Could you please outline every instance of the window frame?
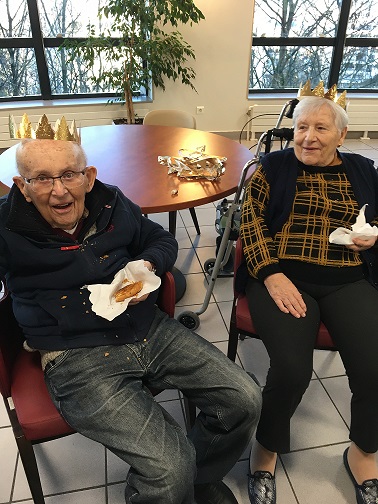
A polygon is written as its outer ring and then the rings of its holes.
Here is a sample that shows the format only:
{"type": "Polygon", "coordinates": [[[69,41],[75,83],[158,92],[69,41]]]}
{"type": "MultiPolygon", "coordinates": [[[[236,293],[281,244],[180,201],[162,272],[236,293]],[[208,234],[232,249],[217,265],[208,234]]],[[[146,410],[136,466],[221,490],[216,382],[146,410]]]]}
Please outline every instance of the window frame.
{"type": "MultiPolygon", "coordinates": [[[[338,83],[342,63],[344,47],[378,47],[378,38],[370,37],[372,38],[363,37],[359,38],[353,37],[347,37],[347,30],[352,0],[342,0],[339,21],[337,31],[335,37],[292,37],[288,38],[276,37],[253,37],[252,42],[252,49],[250,61],[251,66],[253,47],[260,47],[268,46],[283,47],[287,46],[296,47],[334,47],[333,52],[328,80],[326,87],[331,87],[334,83],[338,83]]],[[[249,88],[248,95],[279,94],[284,94],[297,92],[297,89],[292,88],[266,89],[249,88]]],[[[349,93],[378,94],[378,89],[360,89],[346,88],[349,93]]]]}
{"type": "MultiPolygon", "coordinates": [[[[31,37],[22,37],[0,38],[0,49],[12,48],[19,49],[34,49],[35,53],[35,58],[41,94],[35,95],[0,97],[0,103],[23,101],[66,100],[102,98],[106,101],[117,98],[117,94],[112,92],[88,93],[80,93],[52,94],[45,49],[57,48],[61,46],[65,40],[79,41],[86,41],[87,37],[43,37],[40,21],[37,0],[25,0],[28,7],[31,31],[31,37]]],[[[142,94],[133,98],[139,101],[150,101],[152,97],[147,95],[142,94]]],[[[114,41],[117,42],[118,38],[114,36],[114,41]]]]}

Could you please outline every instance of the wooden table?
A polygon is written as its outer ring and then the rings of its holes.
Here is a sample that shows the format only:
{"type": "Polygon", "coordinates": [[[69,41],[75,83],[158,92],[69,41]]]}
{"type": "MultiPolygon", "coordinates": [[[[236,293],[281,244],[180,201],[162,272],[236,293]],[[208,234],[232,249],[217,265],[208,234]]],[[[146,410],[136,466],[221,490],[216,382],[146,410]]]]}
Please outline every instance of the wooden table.
{"type": "MultiPolygon", "coordinates": [[[[248,149],[237,142],[217,134],[184,128],[146,125],[107,125],[81,128],[82,144],[88,156],[88,165],[94,165],[98,170],[98,177],[101,181],[118,186],[128,198],[140,206],[143,214],[170,212],[170,231],[175,235],[176,227],[176,214],[178,210],[197,206],[222,199],[236,191],[243,166],[252,156],[248,149]],[[216,181],[201,180],[190,181],[179,178],[176,174],[168,174],[168,168],[158,163],[157,156],[177,156],[180,148],[192,149],[206,145],[206,153],[214,155],[227,157],[225,173],[216,181]],[[172,195],[173,190],[179,191],[176,195],[172,195]]],[[[9,187],[12,183],[12,176],[16,174],[15,153],[15,145],[0,155],[0,181],[9,187]]]]}
{"type": "MultiPolygon", "coordinates": [[[[133,125],[107,125],[81,128],[82,144],[88,156],[88,163],[98,168],[98,178],[104,182],[116,185],[133,201],[141,207],[143,213],[148,214],[166,212],[176,212],[181,209],[202,205],[228,196],[236,190],[242,168],[252,156],[249,150],[235,141],[219,135],[192,129],[161,126],[133,125]],[[195,181],[184,180],[173,174],[168,175],[168,168],[158,163],[158,156],[177,156],[180,148],[194,149],[202,145],[206,146],[206,153],[227,157],[225,173],[216,181],[201,180],[195,181]],[[172,195],[172,190],[178,190],[178,195],[172,195]]],[[[0,155],[0,181],[9,186],[12,184],[12,176],[16,174],[15,155],[15,145],[0,155]]]]}

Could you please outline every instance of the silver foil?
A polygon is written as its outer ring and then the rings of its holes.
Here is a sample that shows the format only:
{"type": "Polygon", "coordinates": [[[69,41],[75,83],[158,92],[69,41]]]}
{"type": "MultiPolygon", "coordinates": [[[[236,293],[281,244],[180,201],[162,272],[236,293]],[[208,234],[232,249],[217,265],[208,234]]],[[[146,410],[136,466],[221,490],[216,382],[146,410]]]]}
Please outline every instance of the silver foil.
{"type": "Polygon", "coordinates": [[[168,166],[168,174],[175,173],[180,177],[190,180],[197,179],[202,179],[215,180],[221,176],[225,171],[224,163],[226,162],[227,158],[208,154],[205,151],[205,146],[195,148],[195,150],[181,149],[179,151],[179,156],[158,156],[158,162],[163,165],[168,166]]]}

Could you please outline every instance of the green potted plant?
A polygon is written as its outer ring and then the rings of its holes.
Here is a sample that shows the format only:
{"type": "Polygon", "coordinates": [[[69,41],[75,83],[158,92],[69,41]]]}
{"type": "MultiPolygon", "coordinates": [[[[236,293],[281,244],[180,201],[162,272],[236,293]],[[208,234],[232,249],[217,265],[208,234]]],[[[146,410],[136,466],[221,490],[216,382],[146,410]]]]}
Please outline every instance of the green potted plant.
{"type": "Polygon", "coordinates": [[[104,89],[114,90],[116,98],[109,100],[125,102],[127,120],[128,124],[136,122],[132,97],[138,95],[141,88],[149,94],[152,85],[165,89],[164,78],[179,80],[194,89],[195,72],[188,61],[196,58],[193,49],[184,39],[178,28],[179,23],[186,24],[198,23],[205,17],[192,0],[108,0],[104,6],[100,6],[98,12],[99,19],[107,28],[97,36],[94,25],[89,25],[89,37],[84,40],[66,41],[61,47],[69,50],[69,60],[80,59],[80,64],[93,73],[92,83],[104,89]]]}

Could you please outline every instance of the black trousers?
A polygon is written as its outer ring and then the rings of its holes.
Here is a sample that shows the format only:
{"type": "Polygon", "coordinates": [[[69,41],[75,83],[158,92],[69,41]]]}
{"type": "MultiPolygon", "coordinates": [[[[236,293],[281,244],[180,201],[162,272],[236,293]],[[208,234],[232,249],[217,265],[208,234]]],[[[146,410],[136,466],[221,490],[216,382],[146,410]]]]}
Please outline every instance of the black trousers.
{"type": "Polygon", "coordinates": [[[350,439],[366,452],[373,453],[378,450],[378,291],[365,280],[343,285],[329,286],[311,284],[303,282],[293,281],[301,293],[307,306],[306,317],[298,319],[279,310],[263,284],[250,278],[246,290],[251,314],[257,331],[266,348],[270,358],[270,367],[263,393],[263,402],[262,411],[256,434],[257,440],[266,448],[274,452],[285,453],[290,450],[290,420],[309,384],[312,374],[314,345],[319,326],[320,320],[325,324],[337,347],[346,370],[352,395],[351,414],[350,439]]]}

